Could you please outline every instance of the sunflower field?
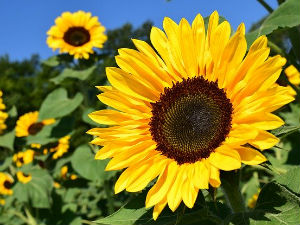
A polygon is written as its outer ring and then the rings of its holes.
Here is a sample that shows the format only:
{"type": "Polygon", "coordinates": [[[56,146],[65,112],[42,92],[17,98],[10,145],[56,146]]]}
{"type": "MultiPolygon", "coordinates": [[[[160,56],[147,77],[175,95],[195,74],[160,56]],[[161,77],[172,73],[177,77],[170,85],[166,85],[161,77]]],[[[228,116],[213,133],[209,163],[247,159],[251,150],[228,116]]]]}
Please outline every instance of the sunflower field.
{"type": "Polygon", "coordinates": [[[154,27],[151,21],[145,21],[139,28],[127,23],[117,29],[107,29],[97,16],[83,10],[62,12],[48,29],[45,44],[54,51],[49,59],[41,59],[37,54],[23,61],[12,61],[8,55],[0,55],[0,224],[7,225],[97,225],[300,225],[300,219],[300,4],[299,0],[278,0],[277,8],[272,8],[263,0],[258,0],[258,7],[263,7],[269,14],[246,29],[242,20],[237,28],[215,10],[206,15],[197,14],[191,21],[183,18],[178,23],[166,16],[161,22],[162,28],[154,27]]]}

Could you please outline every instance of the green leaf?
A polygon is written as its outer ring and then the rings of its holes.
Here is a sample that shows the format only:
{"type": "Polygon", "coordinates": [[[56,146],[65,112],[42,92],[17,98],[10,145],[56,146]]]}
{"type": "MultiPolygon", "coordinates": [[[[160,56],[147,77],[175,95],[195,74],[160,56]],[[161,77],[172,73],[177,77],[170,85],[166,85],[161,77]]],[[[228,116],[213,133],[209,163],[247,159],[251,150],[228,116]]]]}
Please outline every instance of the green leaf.
{"type": "Polygon", "coordinates": [[[282,185],[286,187],[292,191],[298,194],[300,194],[300,184],[299,180],[300,176],[300,168],[299,166],[290,170],[285,174],[283,175],[277,175],[275,178],[276,181],[282,185]]]}
{"type": "Polygon", "coordinates": [[[26,184],[19,182],[15,185],[13,189],[15,198],[20,201],[30,203],[33,207],[40,208],[50,208],[51,204],[51,196],[50,196],[52,189],[53,185],[53,181],[50,175],[44,170],[36,168],[26,168],[22,169],[23,172],[32,176],[32,179],[27,183],[26,184]]]}
{"type": "Polygon", "coordinates": [[[73,168],[78,174],[87,179],[92,180],[96,180],[103,181],[109,178],[113,175],[116,173],[112,171],[110,172],[105,171],[106,163],[107,165],[107,160],[96,160],[94,159],[94,155],[91,150],[91,148],[87,145],[80,145],[75,151],[71,159],[71,163],[73,168]]]}
{"type": "Polygon", "coordinates": [[[73,99],[69,99],[67,95],[67,91],[63,88],[59,88],[48,94],[48,95],[42,104],[39,113],[39,119],[42,120],[50,118],[58,118],[67,115],[75,110],[81,103],[83,99],[83,96],[79,93],[77,93],[73,99]]]}
{"type": "Polygon", "coordinates": [[[285,121],[287,125],[295,126],[299,127],[300,125],[300,105],[298,104],[292,103],[294,104],[289,104],[291,111],[285,112],[281,112],[280,115],[285,121]]]}
{"type": "Polygon", "coordinates": [[[97,110],[93,109],[94,108],[88,108],[86,109],[85,109],[82,116],[82,120],[87,123],[93,126],[97,126],[97,127],[101,126],[101,125],[95,122],[89,118],[88,114],[97,110]]]}
{"type": "Polygon", "coordinates": [[[8,112],[9,117],[12,118],[16,117],[17,115],[17,110],[16,106],[13,106],[8,112]]]}
{"type": "Polygon", "coordinates": [[[6,157],[4,161],[2,162],[0,162],[0,171],[3,171],[9,167],[12,163],[12,157],[6,157]]]}
{"type": "Polygon", "coordinates": [[[272,135],[273,134],[278,137],[281,137],[286,136],[295,132],[300,131],[300,127],[292,126],[283,126],[279,128],[276,128],[278,129],[272,131],[272,135]]]}
{"type": "Polygon", "coordinates": [[[244,213],[236,213],[229,216],[225,220],[224,224],[239,225],[245,225],[249,224],[254,225],[293,225],[300,224],[300,219],[299,215],[300,209],[300,201],[299,197],[294,194],[287,189],[283,186],[275,182],[270,183],[265,185],[261,191],[257,201],[256,208],[252,211],[244,213]]]}
{"type": "MultiPolygon", "coordinates": [[[[177,209],[176,212],[173,212],[166,207],[156,221],[153,220],[152,214],[153,208],[149,209],[146,209],[145,206],[146,193],[144,192],[126,204],[117,211],[109,216],[93,221],[96,223],[110,225],[116,225],[114,224],[123,225],[172,225],[176,224],[181,225],[195,224],[200,225],[217,225],[222,222],[221,218],[215,216],[207,207],[203,207],[198,205],[192,209],[188,209],[182,206],[177,209]]],[[[200,199],[203,197],[201,190],[199,194],[200,199]]],[[[212,204],[214,208],[217,204],[212,204]]]]}
{"type": "Polygon", "coordinates": [[[249,33],[246,35],[248,46],[248,47],[253,43],[255,39],[262,35],[266,35],[269,34],[275,30],[279,28],[292,27],[296,26],[300,24],[300,7],[299,0],[287,0],[282,4],[274,11],[267,17],[260,27],[260,28],[254,31],[249,33]]]}
{"type": "Polygon", "coordinates": [[[13,130],[1,136],[0,137],[0,146],[3,147],[8,148],[8,149],[13,151],[14,149],[15,132],[15,130],[13,130]]]}
{"type": "Polygon", "coordinates": [[[93,74],[96,68],[96,66],[93,66],[87,69],[78,71],[79,70],[75,70],[68,68],[64,69],[62,73],[56,77],[50,80],[56,84],[57,84],[61,83],[64,79],[69,78],[75,78],[81,80],[85,80],[92,74],[93,74]]]}
{"type": "Polygon", "coordinates": [[[46,60],[41,63],[50,67],[54,67],[59,65],[59,57],[55,55],[55,56],[50,57],[46,60]]]}

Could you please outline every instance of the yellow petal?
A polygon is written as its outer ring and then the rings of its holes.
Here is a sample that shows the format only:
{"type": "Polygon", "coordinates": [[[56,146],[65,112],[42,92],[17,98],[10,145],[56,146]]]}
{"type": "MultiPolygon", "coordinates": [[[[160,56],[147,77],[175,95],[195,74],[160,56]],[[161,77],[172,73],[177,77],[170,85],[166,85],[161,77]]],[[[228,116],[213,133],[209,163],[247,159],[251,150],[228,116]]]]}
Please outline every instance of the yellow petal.
{"type": "Polygon", "coordinates": [[[94,121],[100,124],[111,125],[118,125],[118,124],[127,120],[130,120],[134,118],[141,118],[139,117],[134,117],[128,114],[119,112],[115,110],[106,109],[104,110],[96,111],[89,114],[89,117],[94,121]]]}
{"type": "Polygon", "coordinates": [[[206,164],[202,161],[198,162],[197,161],[194,165],[194,175],[193,180],[194,186],[198,188],[199,189],[208,189],[209,173],[209,171],[205,165],[206,164]]]}
{"type": "Polygon", "coordinates": [[[176,175],[178,171],[178,167],[177,163],[173,161],[167,167],[163,173],[159,177],[157,182],[149,191],[146,198],[146,208],[148,208],[155,205],[163,199],[167,194],[175,179],[176,175]]]}
{"type": "Polygon", "coordinates": [[[167,195],[168,203],[170,209],[174,212],[178,207],[179,206],[182,199],[182,186],[185,181],[187,177],[185,173],[185,169],[186,165],[184,164],[180,166],[177,175],[173,184],[170,188],[170,189],[167,195]]]}
{"type": "Polygon", "coordinates": [[[167,199],[165,196],[165,198],[155,205],[153,211],[153,219],[156,220],[162,211],[165,207],[167,203],[167,199]]]}
{"type": "MultiPolygon", "coordinates": [[[[198,190],[196,190],[190,179],[186,179],[184,183],[183,181],[182,193],[182,197],[183,201],[187,207],[191,208],[193,207],[196,200],[198,194],[198,190]]],[[[187,167],[186,172],[187,173],[191,172],[188,170],[191,168],[187,167]]]]}
{"type": "Polygon", "coordinates": [[[219,169],[218,169],[215,167],[211,165],[210,168],[210,177],[209,181],[212,186],[216,188],[220,186],[221,183],[220,178],[220,173],[219,169]]]}
{"type": "Polygon", "coordinates": [[[267,160],[264,155],[263,155],[258,151],[251,148],[243,147],[238,147],[240,148],[236,148],[236,149],[240,155],[241,159],[244,164],[251,165],[255,165],[260,164],[266,161],[268,161],[267,160]]]}
{"type": "Polygon", "coordinates": [[[239,169],[241,166],[241,160],[239,155],[237,151],[227,146],[224,146],[217,148],[215,152],[211,153],[211,154],[208,159],[209,159],[209,162],[214,166],[222,170],[228,171],[236,169],[239,169]]]}
{"type": "Polygon", "coordinates": [[[159,98],[158,93],[143,84],[135,79],[134,80],[134,76],[128,74],[122,70],[117,68],[109,67],[107,67],[106,70],[107,77],[109,81],[115,88],[124,93],[143,100],[150,102],[154,102],[159,98]]]}
{"type": "Polygon", "coordinates": [[[274,146],[279,142],[279,138],[278,138],[270,133],[266,131],[261,130],[258,135],[255,139],[249,142],[253,146],[262,150],[268,149],[274,146]]]}

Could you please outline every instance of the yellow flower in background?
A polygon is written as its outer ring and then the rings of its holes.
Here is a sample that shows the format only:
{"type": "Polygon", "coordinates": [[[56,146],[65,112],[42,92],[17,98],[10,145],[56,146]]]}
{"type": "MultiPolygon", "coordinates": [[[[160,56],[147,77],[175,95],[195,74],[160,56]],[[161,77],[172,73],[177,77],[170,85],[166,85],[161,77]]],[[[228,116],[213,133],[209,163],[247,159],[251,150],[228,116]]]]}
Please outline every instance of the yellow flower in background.
{"type": "Polygon", "coordinates": [[[248,207],[252,209],[255,207],[257,200],[260,192],[260,188],[258,191],[258,192],[253,195],[248,201],[248,207]]]}
{"type": "Polygon", "coordinates": [[[7,127],[5,123],[6,119],[7,119],[8,115],[7,113],[3,111],[4,109],[5,111],[6,107],[3,102],[2,96],[3,94],[1,90],[0,91],[0,134],[4,133],[3,132],[3,129],[4,131],[7,127]]]}
{"type": "Polygon", "coordinates": [[[221,183],[219,175],[221,170],[228,171],[239,169],[242,163],[249,165],[259,164],[267,160],[260,151],[270,148],[277,144],[279,139],[267,131],[283,126],[284,121],[271,113],[293,100],[286,87],[272,87],[279,76],[286,61],[282,56],[269,57],[269,50],[266,36],[261,36],[251,45],[247,54],[247,44],[245,38],[245,27],[242,23],[232,37],[230,24],[226,21],[219,24],[218,12],[214,12],[210,17],[207,31],[205,31],[204,21],[199,13],[191,25],[183,18],[178,25],[169,18],[165,18],[163,24],[165,32],[155,27],[151,30],[150,38],[155,50],[144,41],[132,40],[138,50],[120,49],[116,61],[120,68],[107,68],[106,73],[111,86],[102,86],[98,87],[103,93],[98,96],[101,101],[116,110],[108,109],[97,111],[90,114],[91,118],[100,124],[109,125],[108,128],[92,128],[88,133],[97,137],[91,143],[103,146],[96,154],[95,159],[112,158],[105,170],[121,170],[127,168],[121,175],[115,185],[115,194],[125,189],[130,192],[142,191],[153,179],[158,178],[155,185],[149,190],[146,199],[146,208],[154,206],[153,216],[155,220],[167,204],[172,211],[176,210],[182,200],[189,209],[194,206],[199,189],[208,189],[209,185],[219,187],[221,183]]]}
{"type": "Polygon", "coordinates": [[[107,40],[107,36],[103,33],[105,32],[105,27],[98,21],[98,17],[92,17],[91,13],[82,11],[80,11],[73,13],[67,12],[61,13],[63,14],[54,21],[56,25],[51,27],[49,31],[47,32],[48,36],[47,41],[48,46],[54,50],[59,49],[59,53],[69,53],[70,55],[74,55],[75,59],[82,58],[88,59],[90,54],[94,52],[92,48],[103,48],[103,43],[107,40]]]}
{"type": "Polygon", "coordinates": [[[5,205],[5,199],[0,199],[0,205],[3,205],[1,206],[5,205]]]}
{"type": "Polygon", "coordinates": [[[12,177],[8,174],[1,172],[0,173],[0,194],[5,195],[11,195],[13,194],[13,190],[11,188],[13,184],[13,182],[14,182],[12,177]]]}
{"type": "Polygon", "coordinates": [[[70,177],[71,180],[75,180],[79,177],[75,174],[71,174],[70,177]]]}
{"type": "Polygon", "coordinates": [[[31,181],[32,180],[32,176],[30,174],[26,174],[21,171],[18,171],[16,174],[18,179],[21,183],[25,184],[31,181]]]}
{"type": "Polygon", "coordinates": [[[291,83],[297,86],[298,85],[300,84],[300,73],[296,68],[295,66],[291,65],[287,67],[284,71],[287,77],[290,82],[291,83]]]}
{"type": "Polygon", "coordinates": [[[60,177],[64,179],[67,177],[68,169],[68,167],[67,166],[63,166],[61,169],[60,173],[60,177]]]}
{"type": "Polygon", "coordinates": [[[54,152],[53,156],[51,157],[54,159],[58,159],[56,158],[62,157],[62,155],[68,152],[69,146],[69,142],[70,136],[66,136],[64,137],[59,139],[57,144],[58,145],[52,148],[50,148],[50,152],[54,152]]]}
{"type": "Polygon", "coordinates": [[[30,112],[23,115],[18,119],[16,127],[16,136],[19,137],[25,137],[31,135],[35,135],[42,130],[42,129],[45,125],[49,125],[54,123],[55,121],[55,119],[47,119],[40,122],[39,123],[38,118],[39,112],[37,111],[33,112],[30,112]]]}
{"type": "Polygon", "coordinates": [[[30,149],[27,150],[23,152],[19,152],[13,155],[13,160],[18,168],[19,167],[20,167],[24,165],[32,162],[34,158],[34,151],[30,149]]]}
{"type": "Polygon", "coordinates": [[[30,146],[31,148],[40,149],[41,148],[41,144],[36,143],[32,143],[30,146]]]}
{"type": "Polygon", "coordinates": [[[58,189],[62,186],[57,182],[54,182],[53,185],[53,186],[58,189]]]}

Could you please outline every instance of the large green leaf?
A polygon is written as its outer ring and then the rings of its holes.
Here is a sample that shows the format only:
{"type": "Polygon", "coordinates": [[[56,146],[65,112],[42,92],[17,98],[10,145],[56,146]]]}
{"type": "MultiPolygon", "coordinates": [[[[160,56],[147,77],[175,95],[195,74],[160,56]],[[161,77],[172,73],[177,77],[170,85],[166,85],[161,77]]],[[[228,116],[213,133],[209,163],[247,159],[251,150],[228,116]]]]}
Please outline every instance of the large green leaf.
{"type": "Polygon", "coordinates": [[[0,137],[0,146],[3,147],[8,148],[8,149],[13,151],[14,149],[15,132],[15,130],[13,130],[1,136],[0,137]]]}
{"type": "Polygon", "coordinates": [[[93,109],[94,108],[88,108],[86,109],[85,109],[82,116],[82,120],[87,123],[93,126],[97,126],[97,127],[101,126],[101,125],[95,122],[89,118],[88,114],[97,110],[93,109]]]}
{"type": "Polygon", "coordinates": [[[19,182],[15,185],[13,189],[15,198],[20,201],[30,203],[33,207],[40,208],[50,208],[51,202],[51,196],[50,196],[52,189],[53,185],[53,181],[51,176],[44,170],[37,168],[26,168],[22,169],[26,174],[30,174],[33,178],[27,183],[26,184],[19,182]]]}
{"type": "Polygon", "coordinates": [[[277,175],[275,178],[276,181],[282,185],[286,187],[292,191],[298,194],[300,194],[300,184],[299,180],[300,176],[300,168],[299,166],[290,170],[285,174],[283,175],[277,175]]]}
{"type": "Polygon", "coordinates": [[[57,84],[61,83],[64,79],[69,78],[75,78],[81,80],[85,80],[92,74],[93,74],[96,68],[96,66],[93,66],[87,69],[78,71],[79,70],[75,70],[68,68],[64,69],[62,73],[56,77],[50,80],[56,84],[57,84]]]}
{"type": "Polygon", "coordinates": [[[87,145],[82,145],[76,149],[71,159],[71,163],[73,168],[78,174],[87,179],[91,180],[95,180],[104,181],[116,173],[113,172],[109,172],[105,171],[105,169],[107,162],[106,160],[96,160],[94,159],[94,155],[91,150],[91,148],[87,145]]]}
{"type": "Polygon", "coordinates": [[[233,214],[227,217],[224,224],[245,225],[249,224],[252,225],[293,225],[300,224],[300,219],[299,215],[300,211],[300,199],[293,191],[299,193],[299,188],[300,184],[299,177],[299,168],[291,171],[280,177],[277,177],[277,182],[272,182],[265,185],[261,191],[258,198],[255,209],[252,211],[244,213],[239,213],[233,214]],[[277,183],[282,182],[284,185],[277,183]]]}
{"type": "MultiPolygon", "coordinates": [[[[146,193],[143,193],[133,199],[122,207],[116,212],[107,217],[96,220],[95,223],[101,224],[114,225],[116,224],[123,225],[172,225],[176,224],[181,225],[219,225],[222,220],[218,217],[213,214],[206,205],[199,205],[199,202],[203,202],[202,201],[203,196],[201,191],[200,191],[197,203],[193,209],[187,209],[181,205],[174,213],[166,207],[156,221],[153,220],[152,212],[154,208],[148,209],[145,208],[145,203],[146,193]]],[[[210,205],[216,208],[217,203],[210,205]]]]}
{"type": "Polygon", "coordinates": [[[287,0],[282,4],[274,11],[267,17],[260,27],[260,28],[247,34],[246,36],[248,45],[249,46],[253,43],[256,38],[262,35],[266,35],[269,34],[275,30],[279,28],[292,27],[296,26],[300,24],[300,7],[299,0],[287,0]]]}
{"type": "Polygon", "coordinates": [[[50,67],[54,67],[59,65],[59,56],[55,56],[57,55],[50,57],[44,61],[41,63],[50,67]]]}
{"type": "Polygon", "coordinates": [[[39,119],[41,120],[51,118],[58,118],[67,115],[75,110],[81,103],[83,99],[83,96],[79,93],[77,93],[73,99],[69,99],[67,95],[67,91],[63,88],[58,88],[49,94],[44,101],[41,106],[39,114],[39,119]]]}

